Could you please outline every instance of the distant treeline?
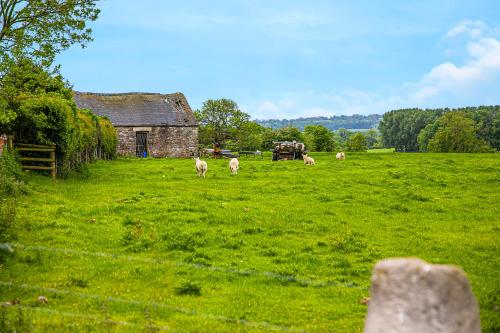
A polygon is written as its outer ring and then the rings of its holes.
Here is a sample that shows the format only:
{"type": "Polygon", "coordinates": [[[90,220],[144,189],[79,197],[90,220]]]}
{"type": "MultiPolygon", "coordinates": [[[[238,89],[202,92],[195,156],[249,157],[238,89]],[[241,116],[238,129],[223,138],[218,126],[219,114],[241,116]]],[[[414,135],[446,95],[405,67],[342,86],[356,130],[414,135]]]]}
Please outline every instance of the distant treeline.
{"type": "Polygon", "coordinates": [[[383,115],[374,114],[365,116],[364,115],[354,115],[350,116],[342,115],[343,116],[321,117],[312,117],[292,119],[282,119],[256,120],[255,122],[265,127],[268,127],[273,129],[277,129],[285,127],[295,127],[303,131],[307,125],[320,125],[325,127],[332,131],[342,128],[346,129],[365,130],[377,127],[383,115]]]}
{"type": "MultiPolygon", "coordinates": [[[[236,103],[229,99],[221,99],[215,100],[209,99],[203,103],[202,108],[194,112],[199,124],[199,145],[206,147],[212,147],[216,143],[227,149],[238,151],[272,150],[275,146],[274,142],[281,141],[291,141],[304,142],[308,151],[326,151],[330,152],[343,150],[352,151],[363,151],[369,148],[380,148],[380,136],[378,130],[368,128],[362,133],[342,128],[334,131],[320,124],[305,125],[301,130],[298,126],[286,126],[278,128],[267,127],[258,122],[250,121],[250,115],[240,110],[236,103]]],[[[376,116],[341,116],[336,118],[340,119],[357,117],[368,118],[376,116]]],[[[330,119],[329,118],[307,118],[310,119],[330,119]]]]}
{"type": "Polygon", "coordinates": [[[379,125],[379,129],[382,136],[383,145],[387,147],[393,147],[400,151],[423,151],[446,152],[481,152],[494,150],[500,150],[500,106],[491,106],[470,107],[454,109],[407,109],[395,110],[385,113],[379,125]]]}

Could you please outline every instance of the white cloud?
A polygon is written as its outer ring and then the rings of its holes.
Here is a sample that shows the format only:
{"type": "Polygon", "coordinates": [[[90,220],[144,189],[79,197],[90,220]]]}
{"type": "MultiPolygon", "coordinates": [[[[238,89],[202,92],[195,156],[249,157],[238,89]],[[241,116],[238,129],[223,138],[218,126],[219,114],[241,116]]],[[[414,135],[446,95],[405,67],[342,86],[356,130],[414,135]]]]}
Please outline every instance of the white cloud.
{"type": "Polygon", "coordinates": [[[305,117],[343,115],[362,114],[368,114],[384,112],[389,105],[395,107],[400,104],[393,98],[384,98],[378,94],[357,90],[346,90],[340,93],[332,93],[318,92],[309,90],[298,93],[283,93],[281,97],[288,101],[275,103],[268,100],[257,104],[255,107],[249,107],[245,110],[251,114],[254,119],[267,119],[272,118],[276,119],[305,117]]]}
{"type": "Polygon", "coordinates": [[[482,36],[485,32],[489,30],[488,26],[483,21],[479,20],[463,20],[458,24],[454,27],[449,30],[445,36],[445,38],[452,38],[462,34],[466,34],[471,38],[478,38],[482,36]]]}
{"type": "Polygon", "coordinates": [[[467,44],[467,56],[462,65],[447,62],[437,65],[424,74],[418,82],[409,82],[402,85],[391,93],[376,91],[368,91],[353,89],[346,89],[340,92],[324,92],[308,91],[297,93],[284,93],[283,96],[294,102],[289,104],[277,103],[268,100],[259,104],[252,116],[259,119],[272,118],[292,118],[301,117],[382,113],[392,109],[415,107],[451,107],[495,103],[500,103],[500,98],[497,93],[500,89],[500,41],[493,37],[495,29],[488,29],[487,25],[481,21],[465,20],[450,30],[445,37],[452,37],[464,33],[468,35],[470,39],[467,44]],[[486,36],[487,31],[491,32],[493,36],[486,36]]]}
{"type": "Polygon", "coordinates": [[[257,119],[261,119],[268,118],[278,119],[287,118],[287,111],[294,106],[290,104],[279,104],[266,100],[261,102],[254,108],[253,112],[250,112],[253,117],[257,119]]]}
{"type": "Polygon", "coordinates": [[[500,78],[500,41],[493,38],[482,38],[476,41],[469,42],[467,47],[469,58],[463,66],[458,66],[452,63],[444,63],[433,68],[429,73],[425,74],[419,83],[415,84],[409,84],[410,89],[416,89],[409,94],[409,101],[416,103],[424,103],[433,97],[445,94],[449,94],[459,96],[467,95],[470,91],[475,91],[482,86],[488,84],[500,78]]]}

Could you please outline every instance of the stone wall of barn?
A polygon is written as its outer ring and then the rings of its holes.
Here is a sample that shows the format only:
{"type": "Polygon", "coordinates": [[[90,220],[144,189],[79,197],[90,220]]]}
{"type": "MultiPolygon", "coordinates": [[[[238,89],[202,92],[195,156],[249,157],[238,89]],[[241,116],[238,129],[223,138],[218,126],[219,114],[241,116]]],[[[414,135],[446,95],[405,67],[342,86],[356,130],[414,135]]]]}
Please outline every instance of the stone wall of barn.
{"type": "Polygon", "coordinates": [[[148,148],[149,156],[154,157],[191,157],[193,152],[197,145],[198,141],[198,127],[122,127],[116,126],[118,140],[117,155],[136,156],[136,132],[148,132],[148,148]]]}

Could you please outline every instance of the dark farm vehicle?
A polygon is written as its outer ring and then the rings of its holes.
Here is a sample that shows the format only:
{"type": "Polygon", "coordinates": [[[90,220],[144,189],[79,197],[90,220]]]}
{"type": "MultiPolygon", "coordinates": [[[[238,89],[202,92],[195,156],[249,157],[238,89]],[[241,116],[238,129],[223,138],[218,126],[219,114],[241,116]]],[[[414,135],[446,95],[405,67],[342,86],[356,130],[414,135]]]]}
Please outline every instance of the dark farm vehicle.
{"type": "Polygon", "coordinates": [[[239,156],[239,154],[234,152],[230,150],[227,150],[223,149],[222,151],[221,149],[220,155],[221,157],[232,158],[238,158],[239,156]]]}
{"type": "Polygon", "coordinates": [[[208,157],[211,157],[215,159],[226,158],[238,158],[239,154],[231,150],[227,149],[222,149],[221,145],[217,143],[215,143],[212,149],[199,147],[199,155],[204,155],[208,157]]]}
{"type": "Polygon", "coordinates": [[[272,161],[284,160],[288,160],[303,159],[302,155],[306,153],[305,147],[304,143],[294,141],[292,142],[285,141],[283,142],[272,142],[276,146],[273,150],[273,154],[272,161]]]}

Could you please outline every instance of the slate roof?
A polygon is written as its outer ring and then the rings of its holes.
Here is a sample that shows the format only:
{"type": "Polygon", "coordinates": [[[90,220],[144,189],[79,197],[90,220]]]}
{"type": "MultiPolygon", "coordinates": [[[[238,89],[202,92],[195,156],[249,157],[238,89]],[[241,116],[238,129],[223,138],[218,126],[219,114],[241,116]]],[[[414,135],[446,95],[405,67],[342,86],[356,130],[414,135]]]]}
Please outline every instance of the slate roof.
{"type": "Polygon", "coordinates": [[[198,125],[193,113],[185,97],[182,93],[165,94],[151,93],[126,93],[112,94],[81,92],[74,92],[74,98],[75,102],[79,108],[92,110],[96,115],[108,117],[114,126],[183,126],[190,127],[198,125]]]}

